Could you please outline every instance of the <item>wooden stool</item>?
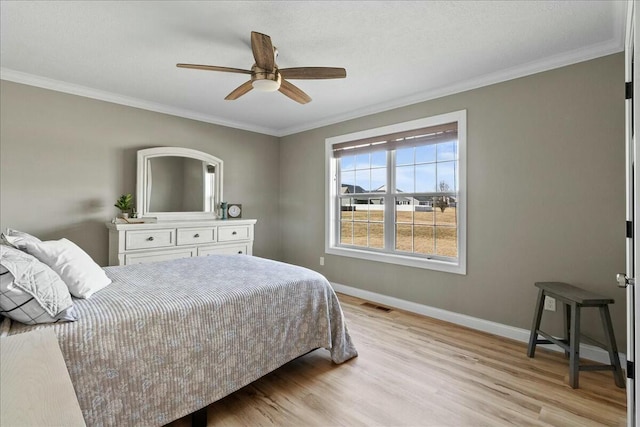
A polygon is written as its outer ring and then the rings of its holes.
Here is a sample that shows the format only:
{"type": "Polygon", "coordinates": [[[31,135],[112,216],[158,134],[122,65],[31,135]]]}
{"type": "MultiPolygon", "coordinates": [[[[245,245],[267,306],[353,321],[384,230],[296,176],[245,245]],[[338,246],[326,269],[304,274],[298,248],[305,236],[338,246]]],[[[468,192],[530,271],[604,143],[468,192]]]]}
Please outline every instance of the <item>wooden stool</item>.
{"type": "Polygon", "coordinates": [[[532,358],[537,344],[556,344],[565,350],[565,356],[569,355],[569,382],[572,388],[578,388],[578,371],[612,370],[617,387],[625,388],[625,384],[616,346],[608,305],[614,303],[613,299],[598,295],[568,284],[559,282],[538,282],[534,285],[540,289],[534,315],[527,355],[532,358]],[[546,295],[562,302],[565,310],[564,325],[565,339],[558,339],[539,329],[544,308],[544,302],[546,295]],[[599,309],[605,335],[606,343],[602,344],[580,333],[580,316],[582,307],[598,307],[599,309]],[[579,354],[581,338],[608,351],[611,365],[580,365],[579,354]],[[547,339],[538,339],[538,334],[542,336],[547,339]]]}

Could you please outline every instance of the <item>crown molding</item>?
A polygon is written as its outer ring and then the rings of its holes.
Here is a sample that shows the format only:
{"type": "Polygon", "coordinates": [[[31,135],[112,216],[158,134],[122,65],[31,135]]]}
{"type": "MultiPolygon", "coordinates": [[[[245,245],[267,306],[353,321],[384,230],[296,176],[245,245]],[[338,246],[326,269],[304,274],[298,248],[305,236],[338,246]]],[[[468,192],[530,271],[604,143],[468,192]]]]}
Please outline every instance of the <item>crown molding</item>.
{"type": "Polygon", "coordinates": [[[1,67],[0,72],[0,79],[70,94],[118,104],[190,119],[203,122],[269,135],[278,137],[276,129],[250,125],[245,123],[226,120],[188,110],[152,102],[115,93],[109,92],[35,75],[1,67]]]}
{"type": "MultiPolygon", "coordinates": [[[[624,51],[624,34],[620,33],[611,41],[557,55],[458,83],[378,104],[302,125],[278,129],[252,125],[248,123],[231,121],[187,110],[70,83],[30,74],[2,67],[0,71],[0,79],[90,98],[199,121],[259,133],[278,137],[282,137],[318,128],[431,100],[527,76],[624,51]]],[[[626,16],[621,16],[619,20],[624,21],[626,16]]]]}
{"type": "Polygon", "coordinates": [[[363,108],[322,120],[279,130],[276,136],[282,137],[354,119],[412,105],[431,100],[523,77],[578,63],[620,52],[624,50],[623,42],[624,35],[619,40],[608,42],[546,58],[540,61],[534,61],[518,66],[433,90],[422,92],[409,96],[363,108]]]}

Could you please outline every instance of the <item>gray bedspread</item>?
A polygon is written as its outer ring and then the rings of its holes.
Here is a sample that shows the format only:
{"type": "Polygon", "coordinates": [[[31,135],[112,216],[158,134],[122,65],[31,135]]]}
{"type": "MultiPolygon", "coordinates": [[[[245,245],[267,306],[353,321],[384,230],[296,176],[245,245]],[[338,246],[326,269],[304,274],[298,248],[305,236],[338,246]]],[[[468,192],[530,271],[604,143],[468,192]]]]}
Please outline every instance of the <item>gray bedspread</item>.
{"type": "Polygon", "coordinates": [[[251,256],[220,256],[190,258],[158,263],[104,268],[113,283],[87,300],[74,300],[79,320],[75,322],[33,326],[13,324],[10,335],[46,326],[55,329],[87,426],[162,425],[195,411],[237,390],[295,358],[316,348],[328,348],[334,363],[341,363],[357,355],[348,333],[340,305],[329,283],[322,275],[307,269],[251,256]]]}

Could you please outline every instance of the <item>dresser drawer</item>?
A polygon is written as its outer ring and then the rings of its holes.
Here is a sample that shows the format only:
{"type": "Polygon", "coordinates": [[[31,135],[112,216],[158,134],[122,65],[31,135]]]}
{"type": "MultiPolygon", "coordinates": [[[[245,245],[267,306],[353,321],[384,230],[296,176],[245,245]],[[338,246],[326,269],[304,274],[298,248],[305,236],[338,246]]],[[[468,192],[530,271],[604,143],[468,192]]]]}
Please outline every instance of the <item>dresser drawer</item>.
{"type": "Polygon", "coordinates": [[[175,229],[160,229],[156,230],[144,230],[126,231],[125,248],[127,250],[140,249],[157,248],[171,246],[175,246],[175,229]]]}
{"type": "Polygon", "coordinates": [[[223,245],[207,247],[202,247],[198,248],[198,256],[219,255],[225,255],[240,254],[245,255],[250,253],[249,249],[248,244],[237,244],[235,245],[223,245]]]}
{"type": "Polygon", "coordinates": [[[170,220],[158,222],[131,223],[115,222],[106,223],[109,233],[109,265],[122,265],[162,261],[188,257],[203,256],[217,254],[244,254],[249,256],[253,255],[254,225],[256,221],[249,219],[230,219],[226,220],[210,219],[198,220],[170,220]]]}
{"type": "Polygon", "coordinates": [[[250,226],[222,226],[218,228],[218,241],[221,242],[239,240],[246,240],[250,239],[250,226]]]}
{"type": "Polygon", "coordinates": [[[207,227],[205,228],[181,228],[177,230],[177,245],[190,245],[195,244],[210,243],[215,242],[215,227],[207,227]]]}
{"type": "Polygon", "coordinates": [[[138,253],[126,254],[125,257],[125,265],[137,264],[154,262],[171,260],[175,259],[188,258],[196,255],[196,248],[186,248],[184,249],[172,249],[161,251],[147,251],[138,253]]]}

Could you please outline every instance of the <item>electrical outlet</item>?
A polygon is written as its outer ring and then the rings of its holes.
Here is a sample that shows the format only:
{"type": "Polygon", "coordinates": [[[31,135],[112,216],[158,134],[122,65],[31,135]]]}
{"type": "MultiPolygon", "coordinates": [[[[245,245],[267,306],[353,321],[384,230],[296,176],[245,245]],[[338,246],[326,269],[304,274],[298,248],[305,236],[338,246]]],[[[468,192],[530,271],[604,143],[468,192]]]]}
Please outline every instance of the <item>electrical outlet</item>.
{"type": "Polygon", "coordinates": [[[545,295],[544,308],[546,310],[555,312],[556,310],[556,302],[555,298],[550,297],[545,295]]]}
{"type": "Polygon", "coordinates": [[[320,257],[320,266],[324,266],[324,257],[320,257]]]}

